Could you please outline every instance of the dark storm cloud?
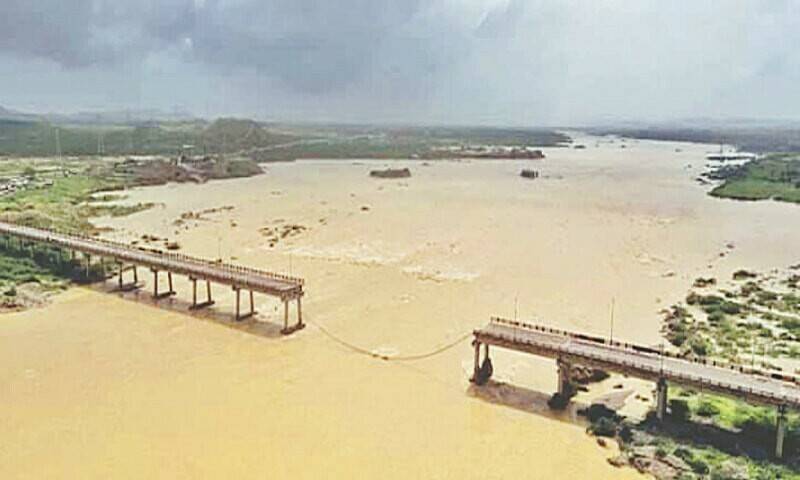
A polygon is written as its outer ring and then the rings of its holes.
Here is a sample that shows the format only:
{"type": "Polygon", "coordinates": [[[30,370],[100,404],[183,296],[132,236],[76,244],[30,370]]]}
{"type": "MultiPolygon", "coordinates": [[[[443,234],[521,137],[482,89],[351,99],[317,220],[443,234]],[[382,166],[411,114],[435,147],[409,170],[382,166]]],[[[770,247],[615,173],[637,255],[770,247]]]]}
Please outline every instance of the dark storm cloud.
{"type": "Polygon", "coordinates": [[[569,123],[616,117],[658,118],[703,115],[797,115],[800,98],[796,84],[800,74],[800,54],[794,46],[800,41],[800,2],[789,0],[696,1],[630,0],[0,0],[0,104],[27,104],[49,109],[54,101],[77,109],[88,103],[102,108],[109,103],[167,107],[179,104],[207,114],[239,112],[279,117],[452,122],[569,123]]]}
{"type": "Polygon", "coordinates": [[[110,58],[111,53],[92,41],[91,29],[94,22],[92,0],[77,0],[66,2],[62,0],[3,0],[0,4],[0,51],[11,52],[18,55],[51,59],[65,66],[79,66],[110,58]]]}
{"type": "Polygon", "coordinates": [[[425,8],[420,0],[307,0],[231,1],[209,0],[122,1],[4,0],[0,17],[0,50],[18,55],[47,59],[69,68],[90,65],[136,61],[145,55],[175,48],[179,49],[184,60],[197,62],[219,71],[253,70],[276,79],[289,88],[307,92],[321,92],[350,84],[375,71],[401,72],[411,76],[433,71],[459,47],[457,38],[447,40],[436,32],[452,33],[440,18],[418,19],[425,8]]]}
{"type": "Polygon", "coordinates": [[[290,88],[306,92],[318,93],[347,86],[377,71],[388,71],[423,74],[440,62],[446,62],[453,43],[445,42],[435,33],[442,28],[420,28],[421,1],[412,0],[347,0],[334,2],[313,0],[273,0],[268,2],[245,2],[230,6],[219,1],[210,1],[195,10],[195,25],[184,32],[192,46],[190,55],[208,65],[231,69],[250,69],[275,78],[290,88]]]}

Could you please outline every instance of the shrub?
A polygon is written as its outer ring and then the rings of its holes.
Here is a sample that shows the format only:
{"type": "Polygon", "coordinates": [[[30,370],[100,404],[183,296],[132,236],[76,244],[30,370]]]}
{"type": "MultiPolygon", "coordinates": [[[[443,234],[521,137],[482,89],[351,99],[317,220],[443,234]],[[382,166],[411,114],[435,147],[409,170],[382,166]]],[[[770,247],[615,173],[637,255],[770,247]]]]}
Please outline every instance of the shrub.
{"type": "Polygon", "coordinates": [[[733,315],[739,314],[741,312],[741,308],[739,304],[735,302],[726,301],[722,304],[721,309],[724,313],[728,314],[733,315]]]}
{"type": "Polygon", "coordinates": [[[710,350],[710,346],[707,340],[700,337],[695,337],[690,340],[689,345],[690,349],[695,355],[703,357],[708,355],[710,350]]]}
{"type": "Polygon", "coordinates": [[[668,340],[676,347],[681,347],[685,343],[688,338],[688,334],[684,331],[678,331],[668,336],[668,340]]]}
{"type": "Polygon", "coordinates": [[[700,475],[704,475],[708,474],[709,470],[708,464],[701,459],[692,457],[694,458],[688,459],[690,460],[685,460],[692,470],[694,472],[700,475]]]}
{"type": "Polygon", "coordinates": [[[734,273],[732,277],[735,280],[744,280],[751,279],[757,277],[757,274],[742,269],[735,272],[734,273]]]}
{"type": "Polygon", "coordinates": [[[672,418],[678,421],[687,421],[690,416],[690,411],[689,406],[687,401],[682,399],[671,399],[669,402],[670,411],[672,418]]]}
{"type": "Polygon", "coordinates": [[[715,404],[708,400],[703,400],[698,407],[696,411],[697,414],[703,417],[710,417],[716,415],[720,413],[720,409],[715,404]]]}
{"type": "Polygon", "coordinates": [[[605,417],[601,417],[596,421],[591,424],[590,430],[593,434],[597,436],[608,437],[615,437],[617,430],[617,423],[613,420],[609,418],[605,417]]]}
{"type": "Polygon", "coordinates": [[[720,310],[714,310],[709,313],[708,317],[708,321],[712,324],[718,324],[724,321],[726,317],[724,312],[720,310]]]}

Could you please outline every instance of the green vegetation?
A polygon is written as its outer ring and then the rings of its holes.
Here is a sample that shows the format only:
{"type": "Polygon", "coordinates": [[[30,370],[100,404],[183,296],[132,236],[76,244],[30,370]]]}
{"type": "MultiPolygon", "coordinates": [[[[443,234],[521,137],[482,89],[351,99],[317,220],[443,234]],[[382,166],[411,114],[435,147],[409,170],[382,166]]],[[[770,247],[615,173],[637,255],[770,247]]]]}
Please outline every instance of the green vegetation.
{"type": "Polygon", "coordinates": [[[664,334],[671,344],[679,348],[682,354],[717,358],[773,370],[781,369],[767,362],[767,358],[800,358],[800,298],[796,275],[790,269],[775,278],[741,270],[733,274],[734,285],[738,287],[733,290],[716,289],[707,293],[689,292],[683,305],[674,305],[664,312],[664,334]]]}
{"type": "Polygon", "coordinates": [[[762,159],[750,162],[735,170],[727,176],[723,184],[711,191],[711,195],[722,198],[728,198],[744,200],[755,200],[772,199],[789,202],[800,203],[800,158],[795,155],[772,155],[762,159]]]}
{"type": "Polygon", "coordinates": [[[520,147],[549,147],[565,145],[570,141],[569,137],[558,132],[546,130],[486,128],[447,128],[443,127],[417,128],[390,128],[380,129],[368,127],[342,127],[334,130],[321,130],[321,137],[311,141],[292,143],[279,148],[271,148],[258,153],[258,159],[266,161],[282,161],[313,158],[334,159],[352,159],[357,158],[380,159],[427,158],[450,158],[453,154],[441,149],[469,145],[498,145],[520,147]]]}
{"type": "Polygon", "coordinates": [[[656,127],[643,129],[629,128],[615,128],[591,129],[591,133],[603,135],[613,134],[631,138],[654,140],[692,142],[697,143],[734,145],[740,150],[750,152],[800,152],[800,129],[794,128],[735,128],[731,127],[727,128],[720,127],[712,128],[684,128],[656,127]]]}
{"type": "MultiPolygon", "coordinates": [[[[194,161],[186,168],[173,162],[158,160],[139,161],[127,160],[121,162],[94,158],[82,158],[77,160],[23,159],[0,161],[0,220],[40,228],[47,228],[90,235],[99,233],[89,219],[104,216],[125,216],[153,207],[152,203],[125,204],[115,203],[126,198],[122,193],[109,193],[140,185],[162,184],[171,181],[201,181],[220,178],[246,177],[261,173],[261,168],[250,159],[228,159],[216,156],[194,161]]],[[[3,308],[19,308],[23,305],[17,295],[18,286],[29,284],[44,286],[61,285],[65,281],[73,278],[73,265],[64,259],[62,252],[39,248],[33,258],[26,249],[9,249],[0,245],[0,289],[3,308]]],[[[90,272],[89,278],[97,278],[90,272]]]]}
{"type": "Polygon", "coordinates": [[[223,118],[210,123],[203,121],[171,122],[133,125],[58,125],[36,120],[0,120],[0,156],[53,156],[59,153],[69,156],[83,156],[94,155],[101,151],[110,156],[137,155],[176,155],[180,152],[198,155],[236,153],[248,156],[256,161],[288,161],[311,158],[345,159],[360,158],[394,159],[401,158],[448,158],[454,155],[445,149],[469,145],[487,145],[519,147],[541,147],[566,145],[571,141],[566,135],[549,130],[509,128],[457,127],[383,127],[359,126],[288,126],[268,125],[250,120],[223,118]],[[195,146],[192,150],[183,151],[186,145],[195,146]]]}
{"type": "Polygon", "coordinates": [[[57,125],[41,121],[0,120],[0,155],[29,156],[53,156],[59,153],[59,144],[63,155],[77,156],[96,155],[100,149],[107,155],[144,155],[151,154],[176,155],[184,145],[193,145],[196,153],[229,153],[283,143],[298,139],[294,135],[275,131],[262,124],[250,120],[220,119],[210,124],[203,122],[168,123],[124,126],[106,125],[93,126],[73,125],[57,125]]]}
{"type": "MultiPolygon", "coordinates": [[[[669,414],[663,423],[656,420],[652,414],[636,424],[611,414],[593,420],[588,431],[599,436],[615,435],[621,446],[622,455],[611,462],[617,465],[629,464],[658,478],[749,479],[799,479],[800,475],[794,456],[783,463],[771,462],[769,452],[775,439],[775,408],[756,407],[734,399],[701,393],[670,385],[669,414]]],[[[800,415],[793,413],[788,416],[787,434],[784,451],[793,455],[800,443],[800,415]]]]}
{"type": "Polygon", "coordinates": [[[74,260],[63,250],[53,247],[38,246],[34,248],[20,244],[18,240],[1,239],[0,244],[0,307],[6,310],[24,308],[41,302],[47,295],[65,289],[69,281],[86,282],[95,281],[103,277],[101,266],[94,265],[87,271],[79,260],[74,260]],[[24,286],[25,294],[21,294],[24,286]]]}
{"type": "Polygon", "coordinates": [[[54,178],[51,186],[26,189],[13,194],[0,197],[0,217],[4,220],[41,228],[53,228],[62,230],[89,233],[93,230],[88,218],[105,214],[116,215],[131,213],[133,209],[137,211],[147,206],[128,207],[93,204],[92,194],[102,190],[119,188],[119,182],[105,179],[102,175],[85,172],[67,177],[54,178]]]}
{"type": "MultiPolygon", "coordinates": [[[[678,478],[800,478],[797,455],[800,448],[800,414],[791,411],[787,416],[787,429],[784,451],[789,453],[788,461],[782,464],[770,462],[771,450],[775,438],[776,408],[750,405],[738,399],[703,393],[670,385],[669,417],[662,425],[651,418],[631,426],[632,440],[622,441],[627,463],[642,466],[636,459],[644,456],[660,466],[649,471],[658,477],[678,465],[684,464],[686,469],[674,475],[678,478]]],[[[664,334],[671,344],[678,347],[681,355],[708,358],[774,371],[782,369],[770,363],[769,359],[800,359],[800,293],[798,289],[800,264],[781,271],[773,271],[766,275],[744,270],[735,271],[726,285],[719,285],[716,278],[697,278],[683,304],[674,305],[664,312],[664,334]]],[[[627,424],[623,420],[619,432],[627,424]]],[[[793,365],[789,360],[782,365],[793,365]]]]}

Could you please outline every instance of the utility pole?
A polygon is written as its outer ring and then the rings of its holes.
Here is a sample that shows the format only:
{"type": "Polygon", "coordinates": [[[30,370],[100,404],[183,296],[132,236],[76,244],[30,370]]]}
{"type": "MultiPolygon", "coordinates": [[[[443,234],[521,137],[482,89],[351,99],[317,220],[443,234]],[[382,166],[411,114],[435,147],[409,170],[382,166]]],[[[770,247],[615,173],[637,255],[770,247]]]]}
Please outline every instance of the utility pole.
{"type": "Polygon", "coordinates": [[[612,297],[610,313],[610,342],[613,343],[614,325],[614,317],[615,301],[615,297],[612,297]]]}
{"type": "Polygon", "coordinates": [[[56,152],[59,162],[61,162],[62,158],[61,144],[60,141],[60,130],[57,126],[55,129],[56,151],[56,152]]]}
{"type": "Polygon", "coordinates": [[[98,156],[101,156],[105,154],[104,135],[102,131],[101,130],[98,134],[98,156]]]}

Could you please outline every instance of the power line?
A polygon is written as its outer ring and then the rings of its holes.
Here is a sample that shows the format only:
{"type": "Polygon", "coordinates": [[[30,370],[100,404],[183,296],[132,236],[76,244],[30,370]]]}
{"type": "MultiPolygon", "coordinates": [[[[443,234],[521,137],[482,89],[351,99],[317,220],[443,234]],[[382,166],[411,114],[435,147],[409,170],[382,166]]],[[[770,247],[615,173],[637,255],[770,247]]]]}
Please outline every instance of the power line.
{"type": "Polygon", "coordinates": [[[351,343],[333,334],[329,330],[315,322],[307,322],[313,325],[329,338],[339,344],[357,353],[386,361],[415,361],[433,357],[453,348],[471,336],[473,332],[468,332],[460,336],[451,342],[446,344],[431,351],[418,354],[393,356],[380,354],[375,352],[351,343]]]}

